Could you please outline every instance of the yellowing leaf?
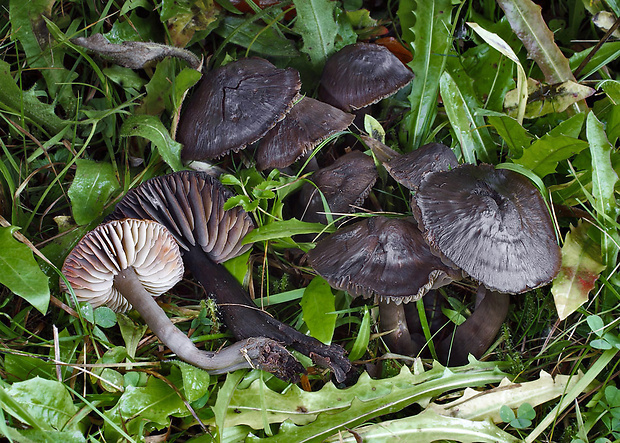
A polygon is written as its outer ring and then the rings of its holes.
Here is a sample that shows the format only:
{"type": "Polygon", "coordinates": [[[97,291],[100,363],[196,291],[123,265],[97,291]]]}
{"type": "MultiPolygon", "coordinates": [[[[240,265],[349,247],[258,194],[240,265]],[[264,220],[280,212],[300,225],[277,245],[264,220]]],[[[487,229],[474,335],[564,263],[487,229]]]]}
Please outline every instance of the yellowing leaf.
{"type": "Polygon", "coordinates": [[[571,227],[571,232],[567,234],[562,251],[562,265],[558,276],[554,279],[551,290],[554,297],[557,312],[561,320],[565,319],[588,299],[588,293],[592,290],[599,275],[605,268],[601,261],[601,254],[600,245],[586,234],[590,226],[580,222],[576,227],[571,227]]]}

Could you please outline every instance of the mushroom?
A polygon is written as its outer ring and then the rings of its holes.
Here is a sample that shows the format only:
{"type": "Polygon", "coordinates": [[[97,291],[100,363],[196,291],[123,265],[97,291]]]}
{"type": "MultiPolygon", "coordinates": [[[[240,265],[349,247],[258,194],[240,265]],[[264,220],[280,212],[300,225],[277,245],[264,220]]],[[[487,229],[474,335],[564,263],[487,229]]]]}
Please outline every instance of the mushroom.
{"type": "Polygon", "coordinates": [[[385,47],[370,43],[358,43],[346,46],[329,58],[324,67],[320,82],[318,97],[321,100],[347,112],[355,111],[375,103],[395,93],[409,83],[414,77],[413,73],[393,54],[385,47]]]}
{"type": "Polygon", "coordinates": [[[192,171],[184,171],[154,178],[129,191],[111,214],[111,218],[143,218],[155,220],[167,227],[181,247],[185,265],[202,285],[209,296],[215,299],[226,325],[238,340],[254,336],[265,336],[283,343],[308,356],[316,363],[330,368],[338,381],[344,381],[352,368],[343,348],[337,345],[326,345],[275,319],[257,307],[249,295],[237,281],[220,263],[248,249],[251,245],[242,245],[241,240],[253,226],[250,216],[239,207],[224,212],[223,205],[232,194],[216,180],[204,173],[192,171]]]}
{"type": "Polygon", "coordinates": [[[266,60],[258,58],[248,58],[235,61],[212,71],[205,76],[185,107],[179,123],[177,138],[184,146],[181,157],[185,160],[206,160],[220,157],[232,151],[236,152],[257,141],[279,122],[291,108],[301,86],[298,72],[291,68],[279,69],[266,60]]]}
{"type": "Polygon", "coordinates": [[[308,254],[309,262],[318,274],[325,278],[332,287],[346,291],[353,296],[374,297],[378,299],[380,312],[380,326],[382,331],[390,331],[384,338],[390,349],[404,355],[412,355],[418,351],[410,336],[405,316],[403,304],[418,300],[430,290],[438,288],[460,278],[460,272],[442,263],[440,259],[432,254],[414,221],[410,219],[393,219],[381,216],[367,218],[340,229],[319,242],[308,254]]]}
{"type": "Polygon", "coordinates": [[[559,271],[561,257],[550,215],[543,199],[536,187],[524,176],[515,172],[496,168],[487,164],[478,165],[465,164],[451,170],[430,173],[424,176],[412,202],[412,210],[420,228],[434,253],[438,254],[446,262],[460,268],[474,279],[493,291],[515,294],[539,287],[550,282],[559,271]]]}
{"type": "Polygon", "coordinates": [[[281,121],[260,140],[255,156],[258,170],[270,168],[283,168],[290,165],[324,140],[336,133],[344,130],[352,123],[354,116],[330,105],[308,97],[303,97],[292,108],[285,118],[281,121]]]}
{"type": "MultiPolygon", "coordinates": [[[[189,338],[174,326],[163,310],[153,299],[171,288],[182,279],[184,269],[178,245],[165,227],[153,221],[128,219],[102,224],[86,235],[68,255],[61,270],[79,301],[89,301],[94,307],[106,305],[117,312],[124,312],[132,307],[137,310],[156,336],[182,360],[214,373],[226,372],[241,368],[256,367],[266,370],[288,380],[295,380],[302,366],[287,351],[274,341],[262,338],[253,338],[216,353],[198,350],[189,338]]],[[[70,292],[62,279],[61,287],[64,291],[70,292]]]]}
{"type": "Polygon", "coordinates": [[[424,176],[430,172],[444,171],[454,169],[459,165],[456,157],[452,150],[445,145],[438,143],[430,143],[408,153],[398,155],[385,162],[384,165],[389,174],[399,183],[416,192],[424,176]]]}
{"type": "Polygon", "coordinates": [[[351,213],[354,207],[362,204],[370,192],[377,178],[377,173],[373,158],[358,151],[352,151],[339,158],[331,165],[315,172],[310,179],[311,183],[304,184],[300,193],[298,208],[304,211],[299,215],[302,220],[309,222],[326,222],[325,210],[322,195],[325,199],[331,212],[337,214],[351,213]]]}

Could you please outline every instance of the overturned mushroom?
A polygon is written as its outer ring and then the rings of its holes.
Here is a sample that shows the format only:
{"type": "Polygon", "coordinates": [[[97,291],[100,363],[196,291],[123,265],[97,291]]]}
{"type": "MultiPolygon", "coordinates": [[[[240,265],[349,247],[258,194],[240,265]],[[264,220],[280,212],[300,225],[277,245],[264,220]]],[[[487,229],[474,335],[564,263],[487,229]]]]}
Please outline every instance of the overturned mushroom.
{"type": "Polygon", "coordinates": [[[280,322],[256,307],[249,295],[220,263],[247,249],[249,245],[241,245],[242,238],[253,226],[250,216],[240,208],[224,211],[223,205],[232,194],[217,181],[204,173],[184,171],[164,176],[156,177],[131,190],[117,206],[111,217],[116,218],[128,217],[153,219],[166,226],[181,246],[185,265],[200,282],[209,296],[215,298],[226,325],[238,340],[258,335],[268,337],[290,346],[313,359],[316,363],[331,369],[339,382],[345,380],[352,366],[345,356],[344,349],[336,345],[326,345],[280,322]]]}
{"type": "Polygon", "coordinates": [[[321,100],[347,112],[355,111],[375,103],[395,93],[409,83],[414,77],[413,73],[404,65],[385,47],[370,43],[357,43],[345,47],[333,55],[327,60],[321,77],[318,96],[321,100]]]}
{"type": "Polygon", "coordinates": [[[534,185],[523,175],[508,170],[496,169],[491,165],[477,165],[466,164],[451,170],[431,173],[425,175],[412,202],[415,217],[433,251],[442,257],[445,262],[463,269],[467,274],[493,291],[509,293],[521,293],[549,283],[559,271],[561,257],[550,215],[542,197],[534,185]]]}
{"type": "MultiPolygon", "coordinates": [[[[164,226],[152,221],[127,219],[119,221],[112,221],[101,225],[86,235],[70,253],[63,264],[62,271],[79,301],[88,301],[95,307],[105,305],[118,312],[124,312],[132,307],[137,310],[156,336],[181,359],[213,373],[223,373],[241,368],[256,367],[272,372],[284,379],[295,381],[301,366],[286,350],[273,340],[261,338],[252,338],[217,353],[198,350],[190,339],[174,326],[161,307],[155,302],[154,298],[170,289],[182,278],[184,269],[178,245],[164,226]]],[[[65,291],[69,290],[61,279],[61,286],[65,291]]]]}
{"type": "Polygon", "coordinates": [[[236,61],[209,72],[202,81],[183,110],[176,138],[184,145],[181,156],[185,160],[205,160],[220,157],[232,151],[239,151],[262,137],[281,120],[291,108],[301,86],[298,72],[291,68],[279,69],[266,60],[258,58],[249,58],[236,61]]]}
{"type": "Polygon", "coordinates": [[[391,332],[384,337],[390,349],[401,354],[410,355],[417,352],[416,346],[411,339],[407,325],[402,304],[418,300],[430,290],[440,287],[460,278],[460,272],[443,264],[440,259],[431,253],[419,230],[413,221],[408,219],[395,219],[380,216],[369,218],[342,228],[319,242],[308,254],[309,261],[315,271],[329,282],[332,287],[346,291],[353,296],[376,297],[379,301],[381,330],[391,332]]]}
{"type": "Polygon", "coordinates": [[[344,130],[352,123],[354,116],[330,105],[308,97],[304,97],[296,103],[286,117],[282,120],[261,139],[255,155],[258,169],[263,170],[269,168],[283,168],[289,166],[306,153],[311,150],[324,140],[336,133],[344,130]]]}
{"type": "Polygon", "coordinates": [[[346,214],[352,212],[355,206],[361,205],[370,192],[377,179],[377,172],[373,159],[359,151],[353,151],[339,158],[331,165],[315,172],[310,179],[311,183],[304,184],[300,193],[299,199],[301,203],[298,209],[302,212],[298,215],[305,221],[326,223],[325,209],[322,196],[323,196],[332,214],[346,214]]]}

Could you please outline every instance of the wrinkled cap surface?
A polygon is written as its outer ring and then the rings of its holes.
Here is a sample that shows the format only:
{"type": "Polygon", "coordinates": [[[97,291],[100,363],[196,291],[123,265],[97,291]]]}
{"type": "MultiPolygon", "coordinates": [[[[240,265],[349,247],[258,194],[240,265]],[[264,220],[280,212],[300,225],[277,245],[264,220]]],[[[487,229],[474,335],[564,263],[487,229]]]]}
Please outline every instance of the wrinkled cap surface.
{"type": "Polygon", "coordinates": [[[452,170],[427,174],[422,181],[412,204],[419,225],[432,248],[462,269],[473,278],[492,290],[509,293],[520,293],[543,285],[551,281],[559,270],[561,258],[551,219],[544,201],[536,187],[523,175],[508,170],[496,169],[491,165],[478,165],[466,164],[452,170]]]}
{"type": "Polygon", "coordinates": [[[340,157],[331,165],[315,172],[310,179],[316,186],[309,183],[305,183],[299,196],[305,211],[303,220],[308,221],[324,222],[326,217],[322,214],[326,211],[321,196],[323,194],[328,204],[330,212],[337,214],[343,214],[353,212],[355,206],[361,205],[370,192],[377,178],[377,173],[373,158],[358,151],[353,151],[340,157]]]}
{"type": "Polygon", "coordinates": [[[444,171],[456,168],[458,164],[457,158],[451,149],[445,145],[438,143],[431,143],[421,147],[414,151],[405,154],[399,155],[384,163],[384,165],[389,174],[399,183],[411,190],[417,190],[424,175],[430,172],[444,171]]]}
{"type": "Polygon", "coordinates": [[[298,72],[291,68],[279,69],[266,60],[257,58],[248,58],[227,64],[207,74],[191,97],[181,116],[176,139],[184,145],[181,156],[185,160],[206,160],[219,157],[231,151],[237,151],[256,141],[268,132],[290,109],[301,85],[298,72]]]}
{"type": "Polygon", "coordinates": [[[404,65],[385,47],[370,43],[358,43],[346,46],[328,59],[325,65],[320,82],[319,91],[319,99],[347,112],[357,110],[377,102],[393,94],[408,84],[414,77],[413,73],[404,65]]]}
{"type": "Polygon", "coordinates": [[[137,218],[154,220],[164,225],[171,233],[182,248],[187,250],[192,246],[199,245],[217,264],[239,255],[248,250],[251,245],[242,245],[241,241],[247,232],[254,228],[254,224],[249,214],[239,207],[225,211],[223,207],[227,199],[233,196],[221,183],[206,173],[194,171],[181,171],[148,180],[128,192],[108,218],[112,219],[137,218]]]}
{"type": "MultiPolygon", "coordinates": [[[[155,296],[166,292],[182,279],[184,268],[177,243],[163,225],[152,221],[129,219],[113,221],[100,225],[83,238],[66,258],[62,268],[62,273],[71,285],[78,301],[88,301],[95,307],[104,305],[117,312],[124,312],[132,307],[114,286],[114,277],[122,270],[132,267],[146,291],[155,296]]],[[[61,278],[60,284],[62,290],[69,291],[61,278]]]]}
{"type": "Polygon", "coordinates": [[[309,262],[319,275],[326,279],[332,287],[344,290],[355,296],[360,295],[367,297],[374,296],[400,303],[419,299],[431,289],[442,286],[460,278],[460,272],[444,265],[440,259],[433,255],[414,221],[409,219],[394,219],[379,216],[368,218],[340,229],[317,243],[316,247],[308,253],[309,262]]]}
{"type": "Polygon", "coordinates": [[[289,166],[305,153],[311,150],[321,142],[337,132],[345,130],[353,121],[354,116],[330,105],[308,97],[304,97],[296,103],[286,117],[282,120],[261,139],[255,157],[258,169],[263,170],[269,168],[283,168],[289,166]]]}

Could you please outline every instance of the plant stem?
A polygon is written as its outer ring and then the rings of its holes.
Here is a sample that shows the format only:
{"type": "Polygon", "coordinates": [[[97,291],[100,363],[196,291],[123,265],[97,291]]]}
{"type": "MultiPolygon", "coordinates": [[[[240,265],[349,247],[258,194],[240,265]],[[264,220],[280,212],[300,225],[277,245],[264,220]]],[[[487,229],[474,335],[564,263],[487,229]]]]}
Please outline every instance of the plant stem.
{"type": "Polygon", "coordinates": [[[190,339],[175,326],[156,302],[152,295],[145,290],[138,278],[134,269],[130,267],[118,273],[114,280],[114,285],[140,314],[152,331],[159,339],[163,343],[182,360],[215,374],[228,372],[243,368],[258,368],[273,372],[281,378],[289,380],[296,380],[298,374],[303,368],[288,351],[273,340],[262,337],[253,338],[248,337],[243,341],[234,344],[217,352],[211,352],[199,350],[190,339]]]}

